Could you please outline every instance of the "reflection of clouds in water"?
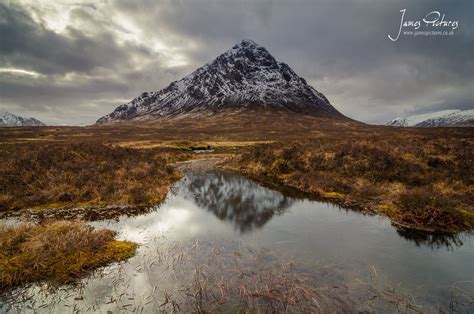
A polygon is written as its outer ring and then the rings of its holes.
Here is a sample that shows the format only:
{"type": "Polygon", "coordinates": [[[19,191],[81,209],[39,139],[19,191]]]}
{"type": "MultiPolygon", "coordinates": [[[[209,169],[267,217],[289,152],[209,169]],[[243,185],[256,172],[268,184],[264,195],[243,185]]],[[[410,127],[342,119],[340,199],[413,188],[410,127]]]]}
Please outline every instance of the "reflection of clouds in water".
{"type": "Polygon", "coordinates": [[[179,193],[186,199],[193,200],[198,206],[211,212],[221,220],[231,222],[243,233],[263,226],[276,214],[284,212],[293,202],[293,200],[276,191],[270,190],[242,177],[222,172],[200,172],[187,174],[179,193]]]}
{"type": "Polygon", "coordinates": [[[91,224],[97,227],[104,227],[115,230],[119,232],[118,237],[124,239],[142,244],[147,243],[151,238],[160,237],[173,233],[173,237],[186,234],[188,236],[198,233],[202,226],[199,219],[195,217],[198,212],[196,206],[192,201],[186,200],[180,197],[172,197],[172,198],[149,214],[132,217],[122,217],[119,221],[113,220],[92,222],[91,224]]]}
{"type": "MultiPolygon", "coordinates": [[[[173,265],[171,261],[179,257],[182,250],[172,250],[177,246],[184,249],[193,247],[199,242],[198,252],[205,253],[212,249],[223,247],[234,250],[246,243],[255,243],[256,247],[269,249],[284,257],[296,257],[294,261],[308,269],[316,269],[328,263],[333,267],[340,262],[340,271],[355,270],[355,277],[330,276],[325,283],[337,285],[360,278],[359,273],[364,276],[367,269],[377,268],[381,279],[386,277],[387,282],[401,283],[426,303],[449,302],[450,286],[453,282],[471,280],[473,253],[470,237],[444,237],[393,229],[388,220],[377,217],[364,216],[351,211],[339,210],[327,204],[310,201],[296,201],[277,192],[262,187],[236,174],[216,172],[202,173],[190,172],[176,185],[175,193],[171,194],[163,204],[144,215],[90,223],[98,228],[105,227],[118,231],[118,238],[141,243],[135,256],[123,263],[110,265],[98,272],[98,276],[92,276],[82,281],[82,287],[64,289],[54,293],[47,292],[41,293],[35,284],[25,290],[26,296],[19,305],[24,310],[28,304],[33,309],[62,313],[67,306],[76,305],[85,311],[92,306],[99,312],[120,312],[143,306],[146,312],[157,312],[151,295],[158,298],[158,305],[164,302],[164,291],[174,289],[183,283],[176,280],[175,273],[166,268],[173,265]],[[451,250],[439,249],[450,244],[451,250]],[[258,232],[242,234],[259,228],[258,232]],[[76,300],[77,295],[84,298],[76,300]]],[[[0,295],[0,313],[4,309],[0,295]]],[[[192,263],[201,261],[193,258],[192,263]]]]}
{"type": "Polygon", "coordinates": [[[97,221],[90,224],[100,228],[103,227],[118,231],[118,238],[143,244],[147,243],[152,239],[157,238],[170,237],[176,240],[185,240],[197,237],[211,236],[218,234],[220,238],[225,235],[231,236],[234,232],[228,226],[215,216],[197,206],[194,200],[184,198],[180,195],[173,195],[166,200],[168,201],[157,207],[153,211],[145,215],[132,217],[123,217],[118,220],[97,221]]]}
{"type": "Polygon", "coordinates": [[[156,215],[149,217],[144,217],[143,221],[139,220],[132,223],[128,223],[123,225],[120,230],[121,234],[124,238],[135,242],[142,243],[146,242],[146,238],[155,236],[159,236],[169,232],[174,228],[184,225],[188,225],[192,218],[192,214],[189,209],[181,208],[168,208],[166,211],[166,215],[156,215]],[[146,228],[142,227],[146,224],[146,228]]]}

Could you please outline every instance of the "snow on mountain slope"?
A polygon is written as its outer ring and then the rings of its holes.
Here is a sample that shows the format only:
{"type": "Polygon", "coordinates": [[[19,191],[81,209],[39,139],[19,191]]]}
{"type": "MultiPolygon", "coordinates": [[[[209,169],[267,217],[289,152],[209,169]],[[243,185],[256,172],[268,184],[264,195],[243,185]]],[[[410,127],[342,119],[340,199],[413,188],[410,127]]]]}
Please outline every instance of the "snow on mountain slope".
{"type": "Polygon", "coordinates": [[[232,48],[179,81],[172,82],[169,86],[162,90],[155,92],[146,92],[126,104],[121,105],[114,111],[98,120],[97,124],[133,120],[143,120],[164,117],[169,117],[186,114],[191,115],[211,115],[222,109],[232,108],[238,110],[248,107],[276,108],[322,116],[343,117],[329,102],[326,97],[307,84],[305,80],[297,75],[287,64],[276,61],[265,48],[250,40],[244,40],[232,48]]]}
{"type": "Polygon", "coordinates": [[[0,127],[9,127],[30,126],[45,126],[45,124],[38,120],[33,118],[18,116],[5,111],[0,111],[0,127]]]}
{"type": "Polygon", "coordinates": [[[432,127],[455,126],[474,126],[474,110],[445,110],[441,111],[420,115],[416,115],[404,118],[397,118],[387,123],[387,125],[409,127],[432,127]]]}

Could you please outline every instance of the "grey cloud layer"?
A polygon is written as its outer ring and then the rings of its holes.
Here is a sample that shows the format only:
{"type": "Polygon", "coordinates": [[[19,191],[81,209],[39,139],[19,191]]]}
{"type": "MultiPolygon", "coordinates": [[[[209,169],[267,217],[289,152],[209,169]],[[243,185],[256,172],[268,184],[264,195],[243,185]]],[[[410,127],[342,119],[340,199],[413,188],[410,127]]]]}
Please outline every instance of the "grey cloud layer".
{"type": "MultiPolygon", "coordinates": [[[[452,108],[466,109],[473,108],[474,92],[474,62],[471,56],[474,46],[474,40],[472,16],[474,12],[472,1],[351,1],[192,1],[119,0],[96,4],[74,5],[69,14],[70,25],[60,32],[55,32],[31,17],[31,7],[9,4],[0,4],[0,68],[14,67],[41,73],[41,77],[20,76],[0,73],[0,105],[18,113],[24,112],[54,123],[76,123],[91,122],[117,105],[147,90],[158,90],[210,60],[243,38],[251,38],[267,47],[276,58],[287,63],[329,98],[334,105],[344,113],[362,121],[382,123],[396,116],[452,108]],[[445,12],[448,18],[460,20],[460,25],[454,36],[417,38],[403,37],[396,42],[389,41],[386,35],[396,33],[400,17],[399,9],[407,8],[407,17],[418,18],[433,10],[445,12]],[[184,60],[182,64],[169,63],[170,58],[178,56],[184,60]]],[[[41,17],[41,5],[34,8],[41,17]]]]}
{"type": "Polygon", "coordinates": [[[37,71],[44,74],[62,74],[70,72],[81,73],[89,73],[98,67],[111,68],[120,61],[128,66],[128,54],[130,49],[135,50],[131,53],[140,53],[146,55],[147,51],[138,47],[122,46],[117,45],[111,33],[100,33],[91,38],[77,29],[69,28],[61,35],[57,34],[34,22],[28,14],[19,8],[0,5],[0,13],[2,20],[0,27],[0,35],[2,42],[0,49],[2,56],[2,64],[8,66],[16,66],[37,71]]]}

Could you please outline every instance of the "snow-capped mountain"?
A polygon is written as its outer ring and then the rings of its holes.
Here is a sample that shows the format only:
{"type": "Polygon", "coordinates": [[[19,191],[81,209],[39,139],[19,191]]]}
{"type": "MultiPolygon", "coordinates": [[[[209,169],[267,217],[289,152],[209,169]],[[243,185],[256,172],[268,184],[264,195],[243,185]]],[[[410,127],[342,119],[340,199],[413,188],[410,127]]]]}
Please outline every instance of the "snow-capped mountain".
{"type": "Polygon", "coordinates": [[[304,79],[298,76],[287,64],[279,62],[263,47],[250,40],[244,40],[232,48],[187,76],[178,81],[172,82],[168,87],[156,92],[145,92],[130,102],[119,106],[111,113],[99,119],[97,124],[133,120],[144,120],[162,117],[169,117],[186,114],[194,116],[205,115],[211,115],[221,110],[230,108],[238,110],[246,108],[276,108],[322,116],[343,117],[329,102],[325,96],[306,83],[304,79]]]}
{"type": "Polygon", "coordinates": [[[397,118],[387,123],[387,125],[395,126],[410,127],[435,127],[458,126],[474,126],[474,110],[444,110],[441,111],[425,114],[411,116],[404,118],[397,118]]]}
{"type": "Polygon", "coordinates": [[[0,110],[0,127],[10,127],[31,126],[45,126],[45,124],[38,120],[33,118],[28,117],[24,117],[12,114],[8,112],[0,110]]]}

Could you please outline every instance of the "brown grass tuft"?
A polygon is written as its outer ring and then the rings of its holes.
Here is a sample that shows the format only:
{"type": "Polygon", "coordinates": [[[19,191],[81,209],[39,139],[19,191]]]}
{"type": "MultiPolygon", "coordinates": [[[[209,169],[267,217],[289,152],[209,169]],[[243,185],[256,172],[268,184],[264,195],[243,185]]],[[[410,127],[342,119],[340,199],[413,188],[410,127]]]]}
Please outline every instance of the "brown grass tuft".
{"type": "Polygon", "coordinates": [[[15,210],[27,207],[32,207],[38,210],[69,205],[103,205],[107,204],[122,205],[152,205],[164,200],[170,184],[179,178],[179,173],[167,164],[167,160],[154,150],[141,150],[108,146],[98,143],[92,143],[32,145],[7,145],[3,148],[8,152],[0,156],[0,211],[15,210]]]}
{"type": "Polygon", "coordinates": [[[427,136],[423,137],[404,132],[372,135],[347,132],[342,136],[336,136],[297,140],[287,143],[275,143],[253,147],[227,164],[231,167],[240,169],[246,174],[257,179],[272,180],[345,205],[354,205],[358,208],[387,215],[397,223],[419,229],[435,231],[453,231],[470,230],[474,229],[473,168],[474,161],[473,140],[468,136],[464,138],[450,137],[448,132],[442,136],[427,136]],[[393,210],[386,210],[388,205],[393,210]]]}
{"type": "Polygon", "coordinates": [[[61,221],[36,225],[30,224],[23,224],[12,226],[0,225],[0,290],[32,282],[42,281],[44,280],[56,284],[70,283],[97,267],[105,265],[111,262],[124,260],[134,255],[136,244],[129,242],[118,241],[114,240],[115,233],[109,229],[95,230],[90,226],[82,223],[61,221]]]}

